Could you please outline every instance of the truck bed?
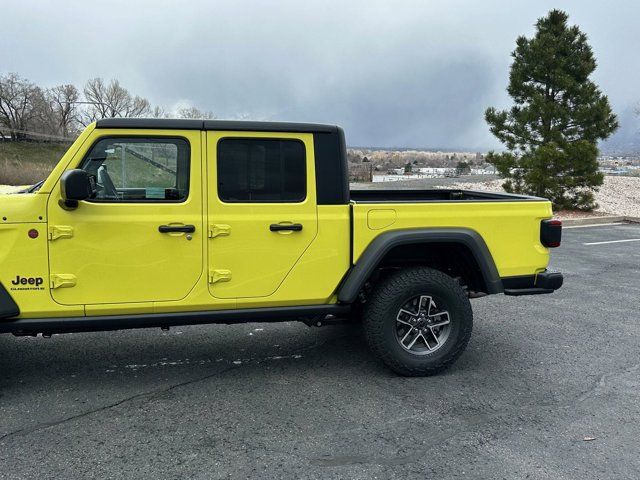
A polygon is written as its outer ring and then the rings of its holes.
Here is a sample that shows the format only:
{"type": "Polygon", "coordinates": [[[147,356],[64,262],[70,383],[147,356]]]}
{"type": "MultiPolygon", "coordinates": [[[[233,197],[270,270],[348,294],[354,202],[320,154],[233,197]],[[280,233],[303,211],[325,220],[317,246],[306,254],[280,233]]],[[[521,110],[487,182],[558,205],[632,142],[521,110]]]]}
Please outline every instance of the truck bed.
{"type": "Polygon", "coordinates": [[[552,217],[551,202],[541,198],[497,192],[474,191],[455,189],[430,189],[426,190],[351,190],[353,233],[353,259],[355,263],[367,247],[377,236],[388,231],[421,228],[464,228],[474,231],[482,237],[492,256],[501,277],[525,275],[547,266],[550,252],[540,242],[540,221],[552,217]]]}
{"type": "Polygon", "coordinates": [[[476,201],[488,202],[541,201],[542,199],[536,197],[497,192],[478,191],[455,189],[400,190],[380,189],[373,189],[369,190],[350,190],[350,198],[352,202],[359,203],[399,203],[408,202],[412,203],[433,202],[469,202],[476,201]]]}

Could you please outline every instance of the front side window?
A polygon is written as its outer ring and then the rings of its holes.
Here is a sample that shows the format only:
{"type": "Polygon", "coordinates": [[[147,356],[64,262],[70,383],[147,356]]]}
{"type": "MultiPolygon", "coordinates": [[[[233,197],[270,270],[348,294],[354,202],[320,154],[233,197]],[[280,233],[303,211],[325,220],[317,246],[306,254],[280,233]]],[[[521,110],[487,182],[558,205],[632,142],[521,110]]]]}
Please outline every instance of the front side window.
{"type": "Polygon", "coordinates": [[[306,197],[306,154],[304,145],[300,140],[249,138],[227,138],[219,141],[217,151],[218,196],[224,202],[269,203],[302,202],[306,197]]]}
{"type": "Polygon", "coordinates": [[[123,202],[148,201],[146,202],[183,201],[188,197],[189,179],[189,143],[183,138],[174,138],[115,137],[100,139],[92,148],[82,164],[82,168],[90,174],[95,176],[98,189],[94,201],[123,202]]]}

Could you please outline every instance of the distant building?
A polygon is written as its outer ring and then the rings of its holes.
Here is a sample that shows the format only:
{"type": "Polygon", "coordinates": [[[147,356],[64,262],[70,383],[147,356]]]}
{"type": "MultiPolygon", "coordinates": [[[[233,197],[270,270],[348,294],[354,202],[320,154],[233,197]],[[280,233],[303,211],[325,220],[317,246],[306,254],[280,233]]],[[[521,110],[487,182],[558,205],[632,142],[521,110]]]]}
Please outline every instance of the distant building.
{"type": "Polygon", "coordinates": [[[416,168],[416,172],[422,174],[427,175],[431,175],[435,177],[440,177],[449,176],[455,174],[455,168],[439,167],[425,167],[417,169],[416,168]]]}
{"type": "Polygon", "coordinates": [[[486,164],[486,165],[479,167],[475,168],[471,168],[471,174],[476,175],[495,175],[497,174],[497,170],[495,166],[491,164],[486,164]]]}

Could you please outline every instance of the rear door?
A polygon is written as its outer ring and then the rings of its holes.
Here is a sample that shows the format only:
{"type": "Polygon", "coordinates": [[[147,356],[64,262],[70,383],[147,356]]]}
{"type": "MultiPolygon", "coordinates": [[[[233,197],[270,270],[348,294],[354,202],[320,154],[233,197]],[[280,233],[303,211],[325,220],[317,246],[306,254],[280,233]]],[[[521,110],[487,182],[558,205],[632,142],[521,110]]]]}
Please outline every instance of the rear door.
{"type": "Polygon", "coordinates": [[[203,228],[201,173],[201,131],[177,131],[164,137],[138,130],[100,130],[89,146],[72,164],[96,176],[99,187],[97,198],[81,202],[75,210],[61,208],[59,188],[52,193],[48,206],[49,234],[49,252],[52,294],[55,301],[62,304],[116,304],[179,300],[186,296],[196,283],[203,271],[203,228]]]}
{"type": "Polygon", "coordinates": [[[317,218],[313,142],[312,134],[252,132],[212,132],[207,132],[208,202],[208,257],[210,294],[219,298],[268,297],[274,293],[317,235],[317,218]]]}

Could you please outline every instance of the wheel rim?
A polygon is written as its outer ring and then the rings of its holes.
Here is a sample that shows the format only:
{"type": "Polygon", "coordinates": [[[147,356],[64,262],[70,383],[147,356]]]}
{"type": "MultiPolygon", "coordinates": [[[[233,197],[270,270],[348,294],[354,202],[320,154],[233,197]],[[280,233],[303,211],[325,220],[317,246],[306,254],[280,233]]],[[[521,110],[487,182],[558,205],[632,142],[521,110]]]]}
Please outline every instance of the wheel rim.
{"type": "Polygon", "coordinates": [[[415,355],[428,355],[440,349],[446,342],[451,329],[451,321],[449,312],[439,307],[433,297],[429,295],[419,295],[412,298],[402,305],[396,317],[395,331],[397,341],[404,350],[415,355]]]}

